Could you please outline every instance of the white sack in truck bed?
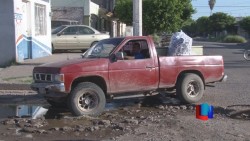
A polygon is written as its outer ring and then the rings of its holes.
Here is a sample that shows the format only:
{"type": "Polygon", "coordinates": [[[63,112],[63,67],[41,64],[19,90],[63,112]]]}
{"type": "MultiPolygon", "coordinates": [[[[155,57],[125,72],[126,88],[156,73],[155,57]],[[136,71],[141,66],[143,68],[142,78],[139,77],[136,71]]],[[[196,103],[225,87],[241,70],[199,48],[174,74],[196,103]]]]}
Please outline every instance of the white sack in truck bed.
{"type": "Polygon", "coordinates": [[[180,31],[182,32],[177,32],[172,35],[169,47],[168,55],[171,56],[188,55],[192,54],[191,53],[192,42],[192,38],[187,35],[184,32],[180,31]]]}

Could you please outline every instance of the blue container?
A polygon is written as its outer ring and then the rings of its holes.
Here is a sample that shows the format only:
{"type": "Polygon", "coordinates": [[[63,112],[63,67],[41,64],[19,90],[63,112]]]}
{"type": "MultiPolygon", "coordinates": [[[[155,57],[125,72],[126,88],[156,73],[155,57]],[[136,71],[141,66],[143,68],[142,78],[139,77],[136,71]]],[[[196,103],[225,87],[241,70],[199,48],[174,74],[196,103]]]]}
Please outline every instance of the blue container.
{"type": "Polygon", "coordinates": [[[201,103],[201,115],[204,116],[208,116],[209,109],[209,105],[207,103],[203,103],[202,105],[201,103]]]}
{"type": "Polygon", "coordinates": [[[213,117],[213,110],[214,110],[213,106],[209,106],[208,117],[210,119],[214,118],[213,117]]]}

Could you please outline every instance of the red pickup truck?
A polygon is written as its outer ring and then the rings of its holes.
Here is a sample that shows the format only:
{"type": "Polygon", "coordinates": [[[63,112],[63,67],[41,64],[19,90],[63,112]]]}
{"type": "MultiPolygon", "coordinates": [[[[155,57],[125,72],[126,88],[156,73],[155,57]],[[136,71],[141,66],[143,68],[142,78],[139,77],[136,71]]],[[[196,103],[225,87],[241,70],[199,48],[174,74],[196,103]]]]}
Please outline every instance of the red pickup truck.
{"type": "Polygon", "coordinates": [[[168,56],[167,48],[155,48],[154,43],[151,37],[141,36],[136,37],[113,38],[101,40],[82,55],[82,58],[76,59],[41,65],[34,68],[33,75],[34,82],[30,87],[39,93],[44,95],[45,99],[52,105],[57,106],[66,104],[74,115],[95,115],[99,114],[104,110],[107,99],[125,95],[129,96],[141,93],[146,95],[154,94],[160,91],[170,89],[176,89],[176,93],[183,102],[188,103],[193,103],[197,102],[202,98],[206,84],[215,82],[226,81],[227,77],[224,73],[224,64],[222,56],[168,56]],[[134,52],[133,44],[139,44],[139,52],[134,52]]]}

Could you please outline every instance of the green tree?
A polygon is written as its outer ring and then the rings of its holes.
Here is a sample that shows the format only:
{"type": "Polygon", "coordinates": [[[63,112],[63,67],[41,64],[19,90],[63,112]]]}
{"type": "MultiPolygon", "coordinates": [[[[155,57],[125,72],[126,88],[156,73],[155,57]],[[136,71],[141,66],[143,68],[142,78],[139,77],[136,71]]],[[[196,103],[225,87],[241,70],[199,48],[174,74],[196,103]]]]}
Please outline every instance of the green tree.
{"type": "Polygon", "coordinates": [[[211,31],[216,32],[220,32],[226,30],[231,27],[231,26],[235,24],[235,18],[231,16],[226,14],[227,13],[217,12],[219,13],[215,13],[209,17],[209,26],[211,30],[211,31]]]}
{"type": "Polygon", "coordinates": [[[191,19],[187,21],[186,21],[184,26],[182,28],[183,31],[188,35],[192,37],[196,36],[198,34],[197,29],[197,25],[196,21],[195,21],[191,19]]]}
{"type": "MultiPolygon", "coordinates": [[[[183,25],[187,20],[191,18],[191,16],[195,11],[192,6],[191,1],[192,0],[143,0],[143,27],[144,35],[153,34],[153,33],[165,31],[166,32],[174,32],[180,30],[183,25]]],[[[132,4],[132,0],[117,0],[115,11],[116,16],[120,19],[119,20],[129,25],[133,24],[132,23],[132,13],[133,9],[132,4]]]]}
{"type": "Polygon", "coordinates": [[[209,33],[209,25],[208,27],[209,23],[209,17],[204,16],[199,18],[196,20],[196,22],[197,30],[198,34],[204,36],[208,33],[209,33]]]}
{"type": "Polygon", "coordinates": [[[115,16],[119,18],[119,20],[127,24],[128,25],[132,25],[133,17],[133,4],[132,0],[118,0],[116,1],[115,12],[115,16]]]}
{"type": "Polygon", "coordinates": [[[239,23],[241,28],[245,30],[249,35],[250,33],[250,16],[243,18],[239,23]]]}

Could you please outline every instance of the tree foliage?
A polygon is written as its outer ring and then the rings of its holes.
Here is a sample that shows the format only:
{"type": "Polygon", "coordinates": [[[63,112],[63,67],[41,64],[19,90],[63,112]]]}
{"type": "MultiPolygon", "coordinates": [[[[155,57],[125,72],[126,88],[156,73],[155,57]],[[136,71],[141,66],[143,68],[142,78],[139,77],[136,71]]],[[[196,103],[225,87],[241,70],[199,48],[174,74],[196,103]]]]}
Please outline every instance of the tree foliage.
{"type": "Polygon", "coordinates": [[[115,17],[116,15],[119,19],[121,21],[127,24],[128,25],[132,25],[133,17],[133,4],[132,0],[118,0],[116,1],[115,12],[115,17]]]}
{"type": "Polygon", "coordinates": [[[249,35],[250,33],[250,16],[243,18],[239,23],[241,28],[245,30],[249,35]]]}
{"type": "Polygon", "coordinates": [[[196,20],[197,31],[199,35],[203,35],[209,33],[210,30],[209,25],[209,17],[204,16],[199,18],[196,20]]]}
{"type": "MultiPolygon", "coordinates": [[[[174,32],[180,30],[180,29],[187,20],[191,18],[191,15],[195,12],[192,6],[191,1],[192,0],[143,0],[143,28],[144,34],[152,34],[152,33],[165,31],[166,32],[174,32]]],[[[131,25],[133,20],[132,16],[133,8],[132,0],[117,0],[115,11],[116,16],[120,19],[119,20],[127,24],[131,25]]]]}
{"type": "Polygon", "coordinates": [[[195,21],[191,19],[187,21],[186,21],[184,26],[182,28],[183,31],[188,35],[192,37],[197,35],[199,33],[195,32],[197,31],[197,25],[196,21],[195,21]]]}
{"type": "Polygon", "coordinates": [[[229,28],[233,25],[235,24],[235,18],[225,13],[220,12],[216,12],[218,13],[215,13],[209,17],[209,25],[212,31],[219,32],[220,32],[227,29],[228,28],[229,28]]]}

